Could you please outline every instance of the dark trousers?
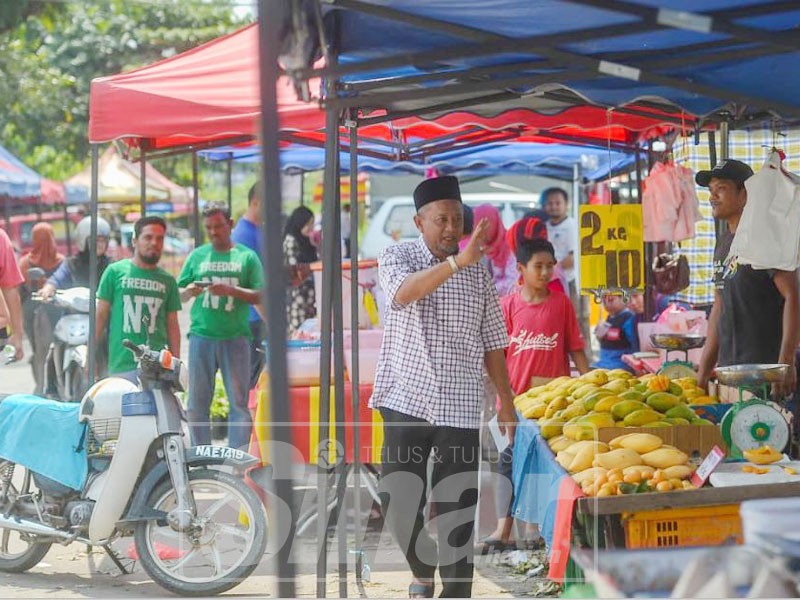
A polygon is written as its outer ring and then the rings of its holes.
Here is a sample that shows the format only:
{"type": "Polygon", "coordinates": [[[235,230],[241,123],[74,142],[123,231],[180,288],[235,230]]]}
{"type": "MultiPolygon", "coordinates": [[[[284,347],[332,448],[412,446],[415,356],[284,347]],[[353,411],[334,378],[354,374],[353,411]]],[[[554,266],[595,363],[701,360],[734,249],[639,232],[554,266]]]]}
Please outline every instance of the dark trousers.
{"type": "Polygon", "coordinates": [[[384,442],[382,452],[382,467],[379,491],[386,524],[405,555],[413,575],[419,579],[433,579],[437,564],[443,584],[442,597],[470,597],[473,574],[473,534],[475,513],[478,497],[478,469],[480,458],[479,430],[435,426],[425,421],[388,409],[381,409],[384,425],[384,442]],[[438,547],[429,534],[423,515],[427,494],[427,465],[430,456],[433,463],[431,486],[436,515],[430,522],[437,530],[438,547]]]}
{"type": "Polygon", "coordinates": [[[263,345],[262,345],[266,337],[266,327],[264,322],[260,319],[257,321],[250,321],[251,338],[250,364],[250,372],[249,389],[255,388],[259,377],[265,365],[265,355],[263,345]]]}

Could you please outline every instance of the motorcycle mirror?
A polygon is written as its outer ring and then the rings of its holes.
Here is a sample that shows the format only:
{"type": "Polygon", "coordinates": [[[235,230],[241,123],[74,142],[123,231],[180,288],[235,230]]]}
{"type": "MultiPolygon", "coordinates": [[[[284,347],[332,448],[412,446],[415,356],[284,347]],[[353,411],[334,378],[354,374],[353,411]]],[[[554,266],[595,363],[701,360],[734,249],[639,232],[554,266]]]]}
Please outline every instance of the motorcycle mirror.
{"type": "Polygon", "coordinates": [[[30,267],[28,270],[28,281],[38,281],[44,279],[46,275],[44,270],[38,267],[30,267]]]}

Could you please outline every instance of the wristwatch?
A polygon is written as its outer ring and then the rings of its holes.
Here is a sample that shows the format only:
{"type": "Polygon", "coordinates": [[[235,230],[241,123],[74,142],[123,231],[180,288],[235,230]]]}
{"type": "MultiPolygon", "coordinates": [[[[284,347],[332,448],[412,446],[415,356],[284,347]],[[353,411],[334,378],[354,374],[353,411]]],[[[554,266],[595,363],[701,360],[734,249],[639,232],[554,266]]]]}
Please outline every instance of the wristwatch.
{"type": "Polygon", "coordinates": [[[449,255],[446,259],[447,262],[450,266],[453,274],[456,274],[460,269],[460,268],[457,263],[455,258],[453,255],[449,255]]]}

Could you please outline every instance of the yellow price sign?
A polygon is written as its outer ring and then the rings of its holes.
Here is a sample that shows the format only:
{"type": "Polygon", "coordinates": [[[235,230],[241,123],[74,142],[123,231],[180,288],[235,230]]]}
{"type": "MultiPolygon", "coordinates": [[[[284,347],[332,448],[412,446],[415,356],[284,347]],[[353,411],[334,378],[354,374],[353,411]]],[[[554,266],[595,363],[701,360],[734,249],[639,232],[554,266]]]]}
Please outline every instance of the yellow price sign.
{"type": "Polygon", "coordinates": [[[579,207],[580,286],[582,290],[595,289],[644,289],[644,251],[642,205],[625,205],[599,205],[583,206],[579,207]]]}

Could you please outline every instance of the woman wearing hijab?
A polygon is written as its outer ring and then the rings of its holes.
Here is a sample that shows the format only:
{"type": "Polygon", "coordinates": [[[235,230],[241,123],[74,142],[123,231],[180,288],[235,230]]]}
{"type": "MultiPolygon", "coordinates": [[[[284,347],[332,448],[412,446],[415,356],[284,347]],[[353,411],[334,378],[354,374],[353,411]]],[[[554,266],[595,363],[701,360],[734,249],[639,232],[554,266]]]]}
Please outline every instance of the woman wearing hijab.
{"type": "Polygon", "coordinates": [[[40,222],[31,229],[32,249],[19,260],[19,267],[25,279],[21,292],[25,332],[33,350],[31,362],[35,383],[34,394],[42,394],[44,380],[43,371],[54,325],[60,311],[53,306],[44,306],[35,302],[31,298],[32,293],[39,290],[48,278],[53,274],[65,258],[58,252],[53,228],[48,223],[40,222]],[[29,277],[29,270],[32,266],[44,270],[44,277],[32,282],[29,277]]]}
{"type": "Polygon", "coordinates": [[[300,206],[292,212],[286,223],[283,246],[285,261],[289,276],[289,287],[287,293],[287,317],[290,334],[298,329],[304,321],[316,315],[314,280],[311,275],[310,264],[318,260],[317,251],[309,236],[314,226],[314,213],[304,206],[300,206]]]}
{"type": "MultiPolygon", "coordinates": [[[[486,233],[485,248],[486,265],[492,275],[495,286],[500,296],[508,294],[515,288],[517,279],[516,260],[508,245],[506,238],[506,231],[499,212],[497,208],[489,204],[483,204],[472,209],[472,219],[475,224],[485,218],[489,223],[486,233]]],[[[461,242],[465,247],[469,238],[467,238],[461,242]]]]}

